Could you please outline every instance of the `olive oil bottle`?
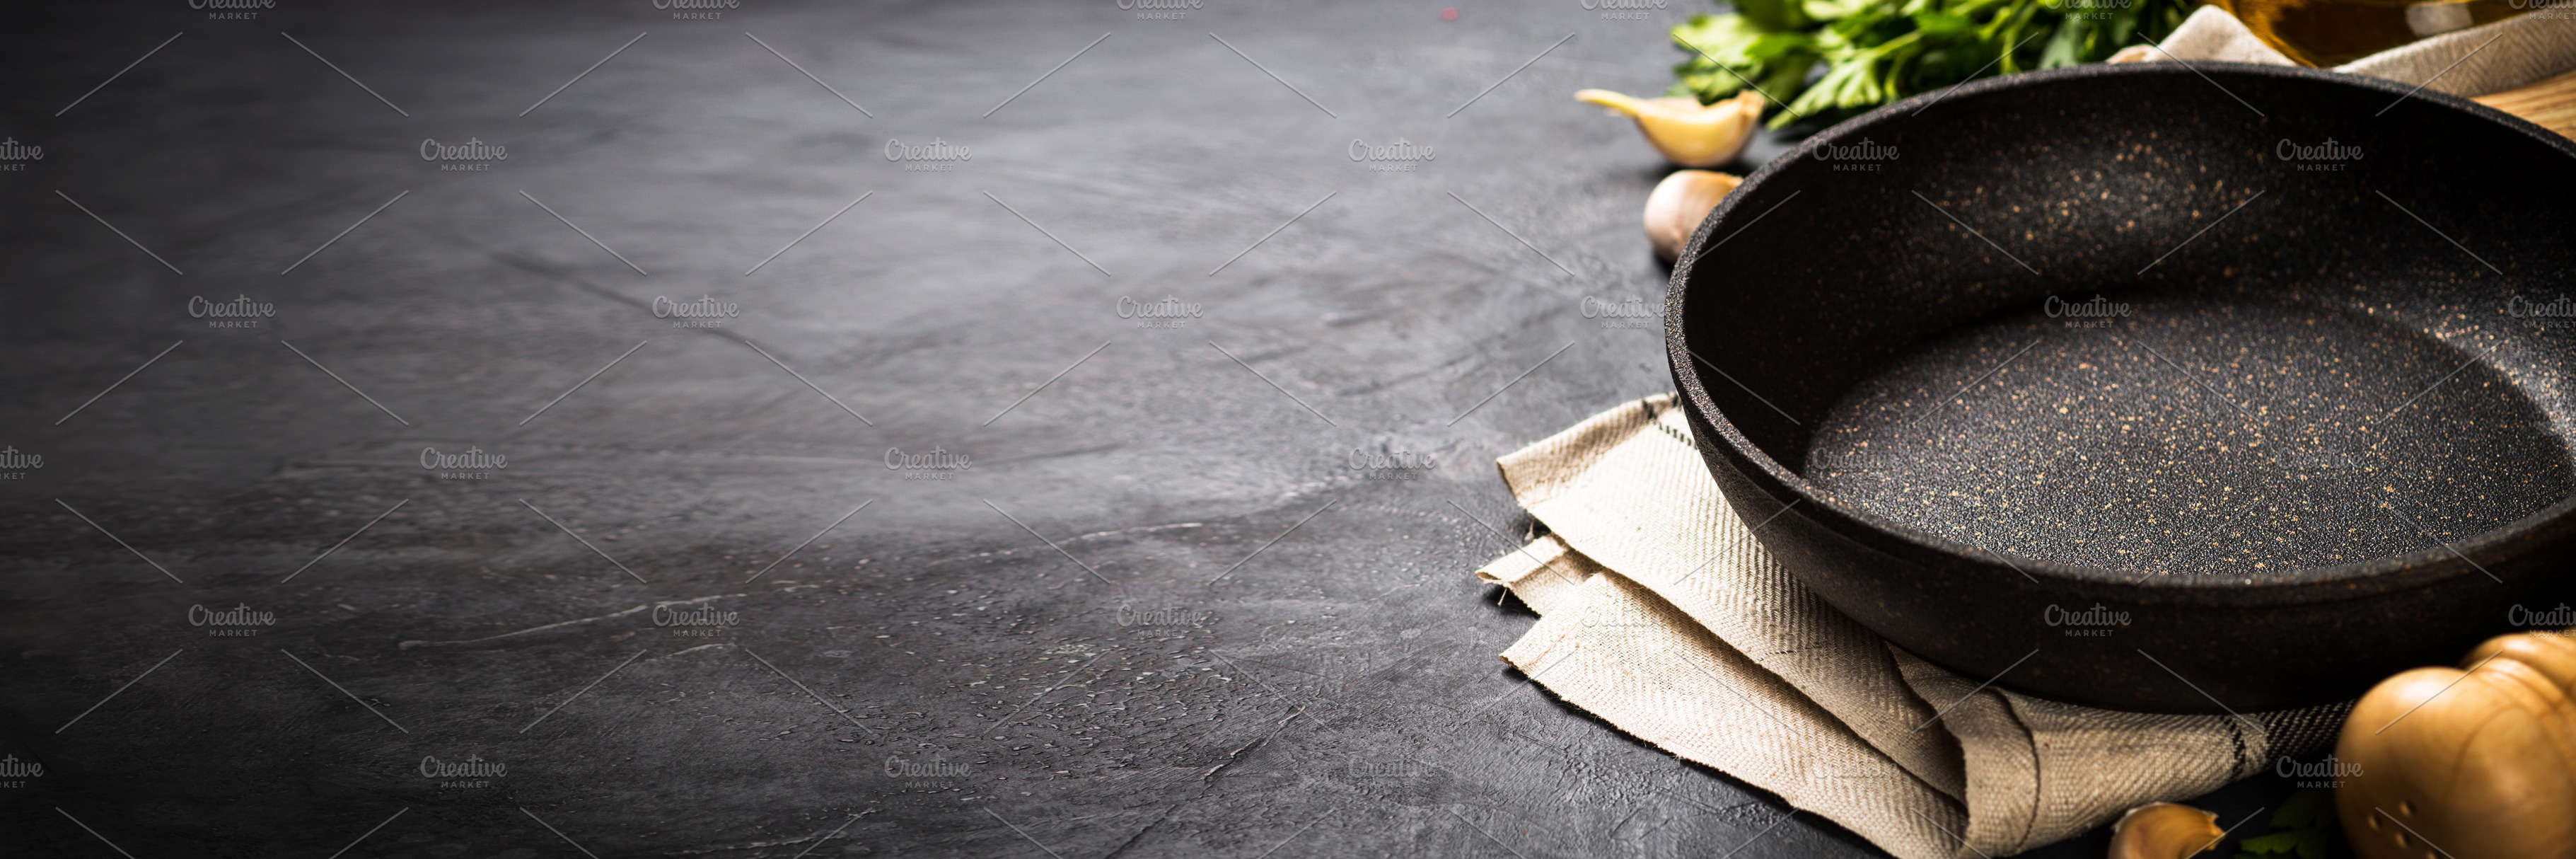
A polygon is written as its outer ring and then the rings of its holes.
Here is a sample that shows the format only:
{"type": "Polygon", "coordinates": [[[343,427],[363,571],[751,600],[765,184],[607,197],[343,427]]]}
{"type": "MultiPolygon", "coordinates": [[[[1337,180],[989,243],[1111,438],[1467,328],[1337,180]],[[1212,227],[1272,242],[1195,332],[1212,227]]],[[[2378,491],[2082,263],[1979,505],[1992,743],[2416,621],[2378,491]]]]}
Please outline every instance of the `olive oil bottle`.
{"type": "Polygon", "coordinates": [[[2401,0],[2212,0],[2246,25],[2258,38],[2295,61],[2308,66],[2335,66],[2420,39],[2506,18],[2540,7],[2556,9],[2555,0],[2450,0],[2446,2],[2405,2],[2401,0]]]}

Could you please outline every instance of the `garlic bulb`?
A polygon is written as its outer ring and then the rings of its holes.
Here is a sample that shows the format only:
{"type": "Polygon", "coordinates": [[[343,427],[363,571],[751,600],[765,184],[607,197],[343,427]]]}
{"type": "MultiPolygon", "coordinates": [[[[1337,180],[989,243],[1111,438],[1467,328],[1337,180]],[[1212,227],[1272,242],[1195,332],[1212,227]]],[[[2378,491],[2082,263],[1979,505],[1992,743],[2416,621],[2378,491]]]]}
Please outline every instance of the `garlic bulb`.
{"type": "Polygon", "coordinates": [[[2187,806],[2170,803],[2155,803],[2131,809],[2114,826],[2114,838],[2108,854],[2109,859],[2184,859],[2215,847],[2226,833],[2216,825],[2214,813],[2187,806]]]}
{"type": "Polygon", "coordinates": [[[1602,106],[1634,119],[1648,143],[1669,160],[1684,167],[1714,167],[1734,160],[1746,146],[1766,102],[1760,93],[1747,89],[1734,98],[1707,106],[1690,97],[1637,98],[1608,90],[1586,89],[1574,94],[1578,100],[1602,106]]]}
{"type": "Polygon", "coordinates": [[[1679,170],[1663,179],[1649,195],[1643,213],[1643,224],[1648,239],[1658,257],[1668,262],[1676,259],[1678,253],[1706,216],[1724,196],[1741,184],[1742,178],[1730,174],[1701,170],[1679,170]]]}

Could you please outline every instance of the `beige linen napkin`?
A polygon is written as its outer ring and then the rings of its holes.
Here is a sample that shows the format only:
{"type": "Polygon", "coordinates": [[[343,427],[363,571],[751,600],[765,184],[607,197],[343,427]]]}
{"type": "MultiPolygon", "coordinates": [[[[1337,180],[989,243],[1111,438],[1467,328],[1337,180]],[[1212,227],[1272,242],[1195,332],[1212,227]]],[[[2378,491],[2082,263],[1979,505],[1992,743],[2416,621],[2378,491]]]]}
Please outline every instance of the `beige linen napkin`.
{"type": "MultiPolygon", "coordinates": [[[[2515,88],[2576,68],[2576,23],[2565,9],[2543,8],[2510,18],[2435,35],[2338,66],[2333,70],[2382,78],[2463,97],[2480,96],[2515,88]]],[[[2131,46],[2114,55],[2109,62],[2205,60],[2291,65],[2296,63],[2258,39],[2241,21],[2216,6],[2201,6],[2157,47],[2131,46]]]]}
{"type": "Polygon", "coordinates": [[[2082,833],[2141,803],[2190,798],[2330,744],[2350,704],[2232,717],[2123,713],[2057,703],[1979,684],[1912,657],[1837,612],[1783,571],[1726,502],[1692,443],[1688,425],[1669,394],[1618,406],[1497,461],[1509,490],[1551,533],[1486,565],[1477,576],[1510,589],[1542,618],[1501,657],[1554,694],[1667,751],[1773,791],[1795,807],[1830,819],[1904,859],[2010,855],[2082,833]]]}

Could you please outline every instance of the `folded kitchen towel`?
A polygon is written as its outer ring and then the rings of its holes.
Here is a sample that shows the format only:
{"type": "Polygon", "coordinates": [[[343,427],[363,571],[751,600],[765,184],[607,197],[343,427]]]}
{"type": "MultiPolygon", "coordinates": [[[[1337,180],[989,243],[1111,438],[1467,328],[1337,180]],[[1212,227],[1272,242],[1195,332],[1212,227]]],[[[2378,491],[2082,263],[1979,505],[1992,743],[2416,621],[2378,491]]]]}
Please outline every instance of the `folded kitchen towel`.
{"type": "Polygon", "coordinates": [[[2349,704],[2232,717],[2115,712],[2042,700],[1964,678],[1913,657],[1837,612],[1780,568],[1727,503],[1692,442],[1687,421],[1669,393],[1622,405],[1497,461],[1508,488],[1549,533],[1479,569],[1479,578],[1507,587],[1542,618],[1501,657],[1547,690],[1648,742],[1776,793],[1796,808],[1824,816],[1904,859],[2010,855],[2082,833],[2142,803],[2187,799],[2331,744],[2349,704]]]}

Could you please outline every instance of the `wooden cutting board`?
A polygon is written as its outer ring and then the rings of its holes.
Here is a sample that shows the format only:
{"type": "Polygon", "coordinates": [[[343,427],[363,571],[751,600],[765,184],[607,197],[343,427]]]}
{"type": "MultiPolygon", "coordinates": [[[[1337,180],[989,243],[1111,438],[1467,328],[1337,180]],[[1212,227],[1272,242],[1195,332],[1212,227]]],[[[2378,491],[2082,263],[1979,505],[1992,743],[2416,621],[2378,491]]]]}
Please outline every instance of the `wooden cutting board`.
{"type": "Polygon", "coordinates": [[[2515,115],[2568,137],[2576,138],[2576,71],[2521,87],[2472,99],[2478,102],[2515,115]]]}

